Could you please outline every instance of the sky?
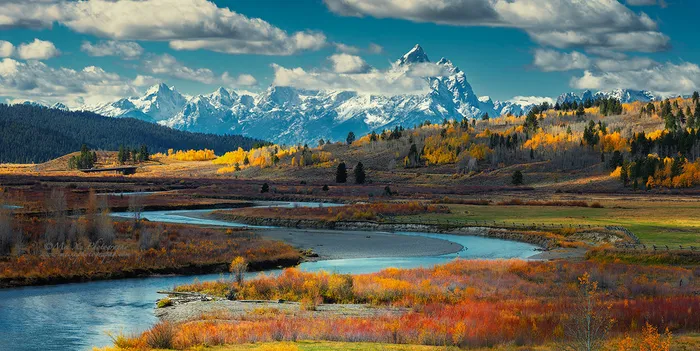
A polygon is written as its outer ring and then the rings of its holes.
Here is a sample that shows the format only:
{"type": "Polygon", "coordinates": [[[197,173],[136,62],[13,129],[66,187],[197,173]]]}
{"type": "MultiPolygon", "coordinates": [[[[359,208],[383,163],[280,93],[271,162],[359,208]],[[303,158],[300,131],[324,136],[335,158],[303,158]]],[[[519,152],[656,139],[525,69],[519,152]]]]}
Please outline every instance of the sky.
{"type": "MultiPolygon", "coordinates": [[[[236,90],[259,92],[274,84],[313,89],[341,89],[369,93],[399,94],[416,92],[413,84],[396,84],[391,63],[419,43],[433,62],[444,56],[465,72],[476,94],[506,101],[517,96],[539,96],[554,97],[566,91],[627,89],[650,90],[661,95],[688,94],[700,89],[700,41],[696,40],[700,2],[693,0],[243,0],[102,0],[80,1],[50,0],[1,0],[0,5],[0,100],[11,102],[30,100],[46,103],[63,102],[70,106],[99,103],[142,94],[151,85],[163,82],[188,95],[208,93],[220,86],[236,90]]],[[[421,85],[425,77],[415,76],[421,85]]]]}

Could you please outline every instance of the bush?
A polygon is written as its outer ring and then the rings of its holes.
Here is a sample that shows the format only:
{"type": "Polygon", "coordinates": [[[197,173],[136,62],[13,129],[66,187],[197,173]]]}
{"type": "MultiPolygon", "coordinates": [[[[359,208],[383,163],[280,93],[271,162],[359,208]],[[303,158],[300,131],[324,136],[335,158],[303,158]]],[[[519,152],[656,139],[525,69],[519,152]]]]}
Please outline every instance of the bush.
{"type": "Polygon", "coordinates": [[[328,185],[324,185],[322,189],[322,190],[326,192],[330,190],[329,189],[328,185]]]}
{"type": "Polygon", "coordinates": [[[169,349],[173,348],[173,340],[175,335],[175,331],[172,325],[168,322],[160,322],[148,331],[146,335],[146,342],[149,347],[157,349],[169,349]]]}
{"type": "Polygon", "coordinates": [[[156,305],[158,309],[159,308],[163,308],[168,307],[173,305],[173,301],[169,298],[163,298],[165,299],[158,300],[156,305]]]}
{"type": "Polygon", "coordinates": [[[264,183],[261,187],[260,193],[261,191],[261,193],[265,193],[269,192],[269,185],[266,183],[264,183]]]}
{"type": "Polygon", "coordinates": [[[521,171],[517,170],[513,173],[512,178],[512,184],[517,186],[518,185],[522,185],[523,183],[523,175],[521,171]]]}

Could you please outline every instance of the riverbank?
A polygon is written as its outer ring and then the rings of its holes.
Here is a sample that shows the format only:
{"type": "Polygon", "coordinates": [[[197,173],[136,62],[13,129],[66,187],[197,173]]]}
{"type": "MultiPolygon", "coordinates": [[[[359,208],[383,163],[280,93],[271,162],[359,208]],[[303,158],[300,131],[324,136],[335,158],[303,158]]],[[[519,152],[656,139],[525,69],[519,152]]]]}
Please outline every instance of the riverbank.
{"type": "MultiPolygon", "coordinates": [[[[184,276],[210,274],[224,273],[228,273],[230,262],[223,262],[204,264],[195,264],[176,267],[149,268],[110,272],[101,272],[88,276],[80,275],[80,274],[43,277],[24,277],[0,278],[0,289],[4,289],[31,286],[42,286],[97,281],[166,276],[184,276]]],[[[300,256],[296,258],[286,258],[271,260],[256,261],[249,263],[249,271],[254,272],[262,271],[274,269],[293,267],[299,264],[303,260],[300,256]]]]}
{"type": "MultiPolygon", "coordinates": [[[[227,272],[230,262],[237,256],[244,256],[252,270],[266,270],[298,265],[302,259],[301,252],[282,242],[263,238],[248,229],[214,229],[191,225],[142,222],[136,227],[133,221],[118,221],[112,225],[110,217],[102,218],[102,231],[111,235],[110,241],[95,240],[91,241],[83,234],[74,239],[72,244],[47,246],[37,240],[29,241],[23,254],[6,257],[0,260],[0,289],[23,286],[48,285],[93,281],[168,275],[194,275],[227,272]]],[[[39,239],[53,222],[40,222],[26,218],[23,226],[27,237],[39,239]]],[[[83,220],[75,220],[74,226],[88,227],[90,223],[83,220]]]]}
{"type": "Polygon", "coordinates": [[[406,232],[423,232],[444,234],[477,236],[523,242],[549,249],[559,247],[559,243],[562,238],[549,233],[533,231],[522,231],[503,228],[481,227],[466,227],[446,225],[403,223],[385,223],[373,221],[328,221],[308,219],[267,218],[244,216],[240,216],[223,211],[215,211],[209,214],[187,214],[189,215],[248,224],[254,226],[266,226],[305,229],[320,229],[337,231],[406,232]]]}

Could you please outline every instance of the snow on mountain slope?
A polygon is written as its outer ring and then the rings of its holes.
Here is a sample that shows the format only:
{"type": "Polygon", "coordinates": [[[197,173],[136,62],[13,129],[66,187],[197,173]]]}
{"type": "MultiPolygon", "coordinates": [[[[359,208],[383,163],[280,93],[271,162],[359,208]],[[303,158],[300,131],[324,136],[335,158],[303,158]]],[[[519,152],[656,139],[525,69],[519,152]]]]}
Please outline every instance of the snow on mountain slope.
{"type": "MultiPolygon", "coordinates": [[[[428,70],[436,74],[425,79],[426,88],[424,93],[390,96],[365,94],[352,91],[316,91],[284,86],[272,86],[260,93],[235,92],[221,87],[208,95],[186,96],[162,83],[149,88],[144,96],[126,98],[97,106],[86,106],[81,108],[111,117],[132,117],[187,131],[221,134],[240,134],[285,144],[314,143],[319,139],[344,140],[348,132],[352,131],[357,135],[399,126],[410,127],[426,121],[437,122],[447,119],[477,118],[488,112],[491,117],[509,113],[515,115],[526,114],[531,108],[544,102],[554,104],[554,99],[537,97],[519,97],[506,101],[494,101],[487,97],[478,98],[468,80],[466,74],[445,57],[433,64],[421,46],[417,45],[394,62],[386,73],[388,79],[400,79],[419,71],[428,70]]],[[[625,101],[647,101],[654,98],[652,93],[618,90],[607,93],[598,93],[594,96],[613,96],[625,101]]],[[[595,98],[589,90],[580,96],[574,93],[563,94],[557,101],[579,101],[595,98]]]]}
{"type": "Polygon", "coordinates": [[[591,101],[600,98],[614,98],[619,100],[623,103],[626,103],[638,101],[644,102],[657,101],[661,98],[651,92],[626,89],[618,89],[606,92],[601,91],[594,94],[589,90],[584,91],[580,96],[574,92],[570,92],[560,95],[557,100],[557,104],[561,105],[567,102],[570,103],[576,102],[578,104],[589,100],[591,101]]]}
{"type": "Polygon", "coordinates": [[[428,120],[438,122],[444,119],[457,119],[479,117],[482,113],[479,101],[467,79],[466,74],[444,58],[433,64],[421,46],[417,45],[397,60],[387,74],[390,78],[399,79],[419,68],[429,68],[440,72],[439,76],[426,78],[426,94],[388,96],[363,94],[352,91],[314,91],[282,86],[272,86],[259,94],[237,93],[221,87],[211,94],[187,97],[164,84],[153,86],[141,97],[132,97],[97,106],[87,106],[82,108],[104,115],[114,117],[134,117],[178,129],[198,132],[242,134],[281,143],[292,143],[315,142],[319,139],[343,140],[349,131],[361,134],[401,125],[412,126],[428,120]]]}

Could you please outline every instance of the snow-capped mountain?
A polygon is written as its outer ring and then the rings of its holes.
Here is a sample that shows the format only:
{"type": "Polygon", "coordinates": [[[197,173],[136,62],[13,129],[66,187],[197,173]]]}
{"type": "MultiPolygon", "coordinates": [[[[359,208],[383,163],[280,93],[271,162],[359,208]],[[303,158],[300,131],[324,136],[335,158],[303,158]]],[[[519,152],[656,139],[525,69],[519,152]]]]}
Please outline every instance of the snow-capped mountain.
{"type": "Polygon", "coordinates": [[[641,90],[617,89],[607,92],[599,92],[595,94],[595,98],[602,97],[610,98],[614,98],[619,100],[623,103],[636,102],[634,101],[647,102],[658,101],[662,99],[653,93],[649,91],[641,90]]]}
{"type": "Polygon", "coordinates": [[[479,97],[479,106],[482,112],[487,113],[492,117],[511,114],[509,115],[519,116],[527,114],[533,107],[540,105],[545,102],[553,105],[553,99],[541,97],[524,97],[520,96],[506,101],[498,101],[500,100],[493,101],[489,96],[479,97]]]}
{"type": "MultiPolygon", "coordinates": [[[[351,91],[320,91],[281,86],[272,86],[259,94],[241,94],[222,88],[210,94],[186,97],[164,83],[151,87],[143,97],[131,97],[98,106],[87,106],[82,108],[104,115],[114,117],[132,117],[154,122],[181,130],[222,134],[241,134],[281,143],[293,143],[314,142],[320,139],[343,140],[350,130],[358,135],[401,125],[408,127],[427,121],[437,122],[447,119],[475,118],[483,114],[481,104],[468,81],[465,73],[448,60],[443,58],[434,64],[443,73],[439,76],[426,78],[427,92],[423,94],[388,96],[364,94],[351,91]]],[[[411,69],[431,62],[421,46],[417,45],[393,64],[388,74],[398,77],[411,73],[411,69]]]]}
{"type": "Polygon", "coordinates": [[[153,122],[160,122],[170,119],[183,109],[189,98],[187,98],[172,88],[163,83],[148,88],[145,95],[141,97],[124,98],[114,102],[96,106],[86,106],[82,108],[105,116],[114,117],[131,117],[153,122]]]}
{"type": "MultiPolygon", "coordinates": [[[[410,127],[426,121],[440,122],[444,119],[476,118],[486,113],[493,117],[509,113],[515,115],[526,114],[531,108],[544,102],[554,104],[553,98],[519,97],[506,101],[494,101],[488,97],[478,97],[469,83],[465,73],[444,57],[433,64],[421,46],[417,45],[394,62],[386,75],[397,79],[413,74],[415,70],[428,68],[441,72],[433,77],[425,78],[427,90],[423,93],[390,96],[365,94],[352,91],[330,91],[308,90],[284,86],[272,86],[258,94],[235,92],[221,87],[211,94],[187,96],[164,84],[154,85],[142,97],[131,97],[96,106],[85,106],[81,109],[112,117],[132,117],[187,131],[223,134],[239,134],[280,143],[292,144],[316,141],[320,139],[344,140],[349,130],[358,135],[399,126],[410,127]]],[[[564,102],[580,102],[602,96],[619,98],[622,102],[655,100],[654,95],[646,91],[616,90],[593,94],[589,91],[564,94],[557,99],[560,104],[564,102]]]]}
{"type": "Polygon", "coordinates": [[[646,102],[657,101],[662,99],[649,91],[641,90],[643,91],[626,89],[617,89],[610,91],[601,91],[594,94],[589,90],[586,90],[580,95],[574,92],[565,93],[559,96],[556,102],[560,105],[567,103],[571,103],[575,102],[579,104],[586,101],[592,101],[601,98],[614,98],[619,100],[623,103],[636,102],[634,101],[646,102]]]}

